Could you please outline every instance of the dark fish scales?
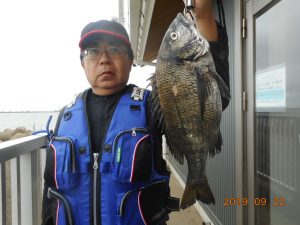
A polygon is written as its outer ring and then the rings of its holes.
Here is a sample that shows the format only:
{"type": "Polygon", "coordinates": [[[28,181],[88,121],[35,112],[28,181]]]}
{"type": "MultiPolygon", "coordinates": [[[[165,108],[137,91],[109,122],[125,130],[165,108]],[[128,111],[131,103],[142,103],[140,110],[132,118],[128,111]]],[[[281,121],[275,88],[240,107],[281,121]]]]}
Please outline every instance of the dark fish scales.
{"type": "Polygon", "coordinates": [[[152,92],[152,103],[154,107],[154,115],[166,137],[167,143],[171,152],[179,163],[183,164],[185,158],[188,165],[188,173],[185,190],[181,202],[181,208],[186,208],[195,203],[197,199],[207,204],[216,203],[207,179],[205,170],[208,153],[212,156],[221,151],[222,140],[220,132],[220,126],[222,111],[222,107],[221,96],[230,98],[229,89],[216,72],[212,57],[209,48],[208,42],[199,33],[192,20],[179,13],[168,29],[163,39],[158,55],[155,73],[151,80],[152,92]]]}

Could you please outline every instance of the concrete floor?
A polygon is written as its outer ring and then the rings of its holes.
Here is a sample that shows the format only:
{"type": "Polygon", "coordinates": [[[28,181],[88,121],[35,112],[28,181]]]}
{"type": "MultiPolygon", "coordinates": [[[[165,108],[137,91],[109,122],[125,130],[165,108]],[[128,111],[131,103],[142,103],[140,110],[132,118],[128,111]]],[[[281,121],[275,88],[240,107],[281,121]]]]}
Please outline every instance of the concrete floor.
{"type": "MultiPolygon", "coordinates": [[[[199,214],[193,205],[190,207],[184,210],[180,210],[179,212],[173,212],[169,215],[170,219],[167,223],[169,225],[200,225],[202,224],[202,220],[199,214]]],[[[183,189],[179,183],[173,175],[171,175],[170,185],[171,189],[171,196],[181,198],[183,193],[183,189]]]]}

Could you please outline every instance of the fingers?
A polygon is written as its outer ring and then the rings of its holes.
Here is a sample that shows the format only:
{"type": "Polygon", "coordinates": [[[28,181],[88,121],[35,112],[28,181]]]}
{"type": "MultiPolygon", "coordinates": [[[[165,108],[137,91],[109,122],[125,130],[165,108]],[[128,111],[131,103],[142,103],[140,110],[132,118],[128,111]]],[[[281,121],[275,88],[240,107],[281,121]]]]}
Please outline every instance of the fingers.
{"type": "Polygon", "coordinates": [[[195,6],[194,11],[196,15],[196,19],[201,18],[213,15],[213,0],[195,0],[195,6]]]}

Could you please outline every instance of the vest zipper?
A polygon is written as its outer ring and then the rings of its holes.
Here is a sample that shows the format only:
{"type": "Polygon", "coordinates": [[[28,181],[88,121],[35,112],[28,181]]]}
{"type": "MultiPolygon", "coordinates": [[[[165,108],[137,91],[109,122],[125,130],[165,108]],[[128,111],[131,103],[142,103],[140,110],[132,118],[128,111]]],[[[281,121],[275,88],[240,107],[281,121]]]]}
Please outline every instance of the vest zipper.
{"type": "MultiPolygon", "coordinates": [[[[98,173],[98,169],[99,165],[98,166],[100,155],[99,153],[94,153],[96,150],[92,148],[91,139],[90,122],[88,117],[87,108],[87,98],[88,92],[86,92],[83,98],[84,100],[84,111],[87,128],[88,140],[89,145],[90,149],[90,154],[92,170],[91,174],[90,191],[90,199],[91,203],[90,212],[90,225],[101,225],[101,208],[100,206],[97,213],[97,206],[101,205],[100,199],[97,199],[97,191],[99,191],[100,193],[101,177],[100,173],[98,173]]],[[[103,146],[103,144],[100,145],[103,146]]]]}
{"type": "Polygon", "coordinates": [[[97,185],[98,169],[98,165],[99,153],[93,153],[94,164],[93,165],[93,191],[92,189],[93,195],[92,193],[93,197],[93,224],[96,225],[97,225],[97,185]]]}
{"type": "Polygon", "coordinates": [[[124,130],[118,133],[114,139],[112,149],[112,156],[113,160],[115,156],[115,151],[116,145],[118,141],[118,140],[123,134],[127,133],[131,133],[132,136],[136,136],[137,131],[140,132],[144,133],[148,133],[148,130],[144,128],[131,128],[133,129],[124,130]]]}
{"type": "Polygon", "coordinates": [[[121,136],[126,133],[131,133],[132,136],[136,136],[137,134],[137,132],[148,133],[148,130],[144,128],[134,128],[130,129],[122,131],[121,132],[117,134],[113,142],[113,144],[114,146],[120,137],[121,136]]]}
{"type": "Polygon", "coordinates": [[[66,198],[61,194],[55,191],[50,188],[48,188],[47,196],[50,200],[50,197],[53,197],[57,199],[62,201],[62,202],[65,207],[66,212],[67,212],[66,214],[68,222],[69,225],[73,225],[73,222],[71,210],[68,202],[66,198]]]}
{"type": "Polygon", "coordinates": [[[118,140],[123,134],[127,133],[131,133],[132,136],[136,136],[137,134],[137,132],[148,133],[148,130],[144,128],[134,128],[130,129],[124,130],[118,133],[114,139],[112,149],[112,157],[114,160],[115,156],[116,153],[115,152],[116,145],[118,141],[118,140]]]}
{"type": "MultiPolygon", "coordinates": [[[[87,93],[86,91],[84,97],[83,95],[84,107],[84,112],[87,129],[88,138],[88,142],[90,149],[90,160],[92,163],[93,157],[92,152],[94,151],[92,148],[91,140],[90,135],[90,128],[89,123],[90,123],[89,119],[87,115],[87,103],[86,105],[87,99],[87,93]]],[[[90,224],[88,225],[94,225],[94,212],[96,209],[94,211],[93,206],[94,190],[94,176],[93,178],[91,174],[90,192],[90,196],[89,198],[92,203],[92,204],[90,208],[90,224]]]]}

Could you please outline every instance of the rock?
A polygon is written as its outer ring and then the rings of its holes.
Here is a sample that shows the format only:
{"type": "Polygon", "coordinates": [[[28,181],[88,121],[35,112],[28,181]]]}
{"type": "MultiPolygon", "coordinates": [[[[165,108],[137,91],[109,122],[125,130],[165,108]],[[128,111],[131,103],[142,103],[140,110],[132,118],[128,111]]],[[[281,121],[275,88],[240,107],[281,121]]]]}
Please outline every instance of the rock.
{"type": "Polygon", "coordinates": [[[12,129],[8,128],[7,128],[2,131],[12,133],[14,131],[12,129]]]}
{"type": "MultiPolygon", "coordinates": [[[[12,132],[13,134],[13,130],[9,128],[4,129],[4,132],[6,132],[9,138],[6,140],[8,140],[13,136],[12,132]]],[[[5,141],[4,139],[3,141],[5,141]]]]}
{"type": "Polygon", "coordinates": [[[1,141],[5,141],[9,140],[12,136],[12,133],[11,132],[7,132],[4,131],[0,132],[0,139],[1,141]]]}
{"type": "Polygon", "coordinates": [[[14,140],[15,139],[20,138],[31,135],[33,131],[24,127],[17,127],[17,128],[13,130],[9,128],[6,128],[4,131],[0,132],[0,141],[14,140]]]}
{"type": "Polygon", "coordinates": [[[25,133],[27,137],[28,136],[31,135],[33,131],[29,129],[27,129],[25,133]]]}
{"type": "Polygon", "coordinates": [[[27,135],[23,133],[17,133],[13,135],[13,138],[12,136],[10,140],[18,139],[19,138],[26,137],[27,135]]]}
{"type": "Polygon", "coordinates": [[[17,133],[21,133],[25,134],[26,130],[26,128],[21,126],[19,127],[17,127],[14,131],[13,129],[12,136],[13,136],[17,133]]]}

